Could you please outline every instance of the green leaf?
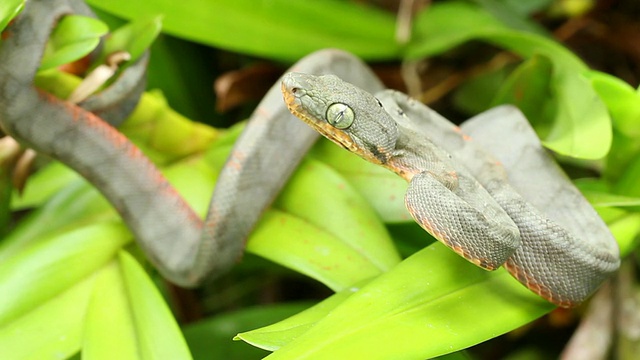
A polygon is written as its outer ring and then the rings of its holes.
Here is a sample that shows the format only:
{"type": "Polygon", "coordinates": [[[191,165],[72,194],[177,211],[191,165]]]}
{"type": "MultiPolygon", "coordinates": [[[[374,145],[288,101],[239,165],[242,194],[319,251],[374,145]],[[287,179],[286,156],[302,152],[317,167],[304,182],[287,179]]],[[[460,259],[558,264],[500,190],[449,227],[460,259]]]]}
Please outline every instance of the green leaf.
{"type": "Polygon", "coordinates": [[[241,340],[265,350],[274,351],[278,350],[309,330],[317,322],[329,314],[334,309],[354,293],[359,287],[353,286],[341,291],[324,300],[317,304],[286,319],[265,327],[250,331],[238,334],[233,340],[241,340]]]}
{"type": "Polygon", "coordinates": [[[611,75],[596,71],[589,71],[586,74],[596,92],[605,104],[612,117],[614,127],[625,136],[636,139],[640,136],[640,96],[634,88],[622,80],[611,75]]]}
{"type": "Polygon", "coordinates": [[[136,329],[133,318],[131,304],[129,300],[123,277],[117,261],[114,260],[108,264],[97,274],[86,312],[82,340],[82,357],[89,359],[140,359],[139,349],[136,342],[136,329]]]}
{"type": "MultiPolygon", "coordinates": [[[[386,271],[398,264],[400,259],[386,229],[371,207],[350,185],[345,178],[326,165],[306,158],[288,182],[283,193],[276,199],[274,206],[320,228],[338,239],[380,270],[386,271]]],[[[372,275],[364,275],[359,278],[366,278],[372,275]]],[[[346,269],[345,273],[354,274],[346,269]]],[[[331,256],[338,256],[334,252],[331,256]]]]}
{"type": "Polygon", "coordinates": [[[602,176],[612,183],[617,183],[622,175],[627,172],[631,164],[633,164],[640,153],[640,141],[634,138],[630,138],[615,130],[611,149],[606,159],[604,168],[602,170],[602,176]]]}
{"type": "Polygon", "coordinates": [[[612,140],[612,135],[610,119],[606,109],[585,78],[572,72],[561,73],[557,71],[554,88],[557,98],[557,112],[554,120],[554,124],[549,135],[543,142],[545,146],[561,154],[577,158],[590,159],[600,159],[608,153],[612,140]]]}
{"type": "Polygon", "coordinates": [[[11,204],[13,210],[20,210],[39,206],[46,202],[46,201],[73,181],[77,181],[80,177],[79,175],[65,166],[58,162],[52,162],[46,166],[30,176],[22,193],[20,194],[14,194],[11,204]]]}
{"type": "Polygon", "coordinates": [[[30,214],[18,224],[14,230],[0,242],[0,262],[21,251],[25,248],[41,241],[49,236],[76,229],[87,224],[98,222],[102,220],[115,220],[117,216],[115,212],[97,190],[83,179],[77,179],[56,194],[48,201],[30,214]]]}
{"type": "Polygon", "coordinates": [[[270,210],[265,213],[248,240],[246,251],[258,255],[313,278],[321,282],[330,288],[336,290],[344,289],[361,280],[380,274],[381,272],[376,263],[371,262],[370,249],[356,250],[348,243],[330,234],[321,228],[312,225],[301,219],[286,213],[270,210]]]}
{"type": "Polygon", "coordinates": [[[59,294],[91,274],[108,262],[122,246],[132,239],[125,227],[115,222],[102,222],[48,238],[26,247],[19,252],[0,263],[0,293],[13,295],[0,298],[0,327],[32,310],[59,294]]]}
{"type": "Polygon", "coordinates": [[[195,359],[219,359],[234,360],[257,359],[268,355],[264,350],[244,344],[230,341],[233,335],[244,330],[273,323],[304,310],[309,307],[310,303],[292,303],[264,304],[259,306],[246,308],[204,319],[188,325],[183,328],[183,332],[195,359]]]}
{"type": "MultiPolygon", "coordinates": [[[[0,326],[0,359],[42,359],[67,358],[79,351],[82,340],[82,333],[85,311],[94,283],[94,276],[89,276],[60,293],[44,302],[19,318],[0,326]]],[[[13,297],[19,301],[23,298],[13,297]]]]}
{"type": "Polygon", "coordinates": [[[121,267],[124,285],[128,296],[135,326],[138,347],[142,359],[191,359],[191,355],[180,330],[170,310],[158,290],[138,263],[127,252],[120,252],[118,259],[121,267]]]}
{"type": "Polygon", "coordinates": [[[603,207],[610,207],[633,208],[640,206],[640,198],[616,194],[611,192],[606,186],[605,188],[603,181],[591,179],[580,179],[573,181],[583,195],[586,197],[594,208],[603,207]]]}
{"type": "Polygon", "coordinates": [[[220,130],[211,127],[191,120],[173,110],[158,93],[145,93],[134,111],[119,129],[146,151],[150,150],[161,162],[170,162],[203,152],[208,149],[220,134],[220,130]]]}
{"type": "Polygon", "coordinates": [[[434,4],[425,11],[420,12],[416,17],[412,39],[406,48],[405,57],[409,59],[419,59],[444,52],[465,42],[476,39],[485,34],[491,34],[509,30],[500,23],[488,13],[477,6],[459,1],[449,1],[445,3],[434,4]]]}
{"type": "MultiPolygon", "coordinates": [[[[348,182],[332,169],[311,159],[306,159],[299,167],[287,184],[274,204],[274,208],[266,211],[248,240],[246,250],[313,278],[335,290],[342,289],[362,280],[375,276],[397,264],[400,259],[386,230],[368,204],[349,186],[348,182]]],[[[220,168],[224,163],[230,148],[224,145],[210,149],[207,159],[215,168],[220,168]]],[[[200,179],[194,176],[188,176],[190,189],[212,187],[215,179],[200,179]]],[[[201,209],[209,198],[200,193],[196,209],[201,209]]]]}
{"type": "MultiPolygon", "coordinates": [[[[386,230],[370,207],[349,185],[339,174],[323,164],[307,159],[301,165],[285,187],[273,206],[281,210],[271,209],[265,213],[248,240],[246,250],[316,279],[333,289],[343,289],[361,280],[375,276],[397,264],[400,259],[386,230]]],[[[164,172],[180,192],[199,213],[204,215],[215,182],[216,172],[207,167],[221,168],[231,148],[223,141],[211,149],[205,159],[177,164],[164,172]]]]}
{"type": "Polygon", "coordinates": [[[459,109],[467,114],[472,115],[478,114],[489,109],[492,105],[498,91],[515,67],[507,65],[498,69],[482,73],[466,81],[459,87],[455,91],[453,100],[455,107],[459,109]]]}
{"type": "Polygon", "coordinates": [[[637,247],[637,240],[640,233],[640,213],[627,213],[613,221],[608,222],[608,226],[618,243],[621,257],[629,256],[637,247]]]}
{"type": "MultiPolygon", "coordinates": [[[[531,11],[531,7],[540,7],[547,4],[540,4],[541,0],[533,1],[531,0],[524,2],[518,2],[499,0],[472,0],[485,10],[510,28],[514,29],[538,34],[544,36],[550,36],[545,28],[536,22],[529,19],[527,15],[531,11]]],[[[548,4],[551,0],[542,0],[548,4]]]]}
{"type": "Polygon", "coordinates": [[[356,3],[336,0],[304,1],[273,0],[266,2],[256,2],[252,0],[221,0],[213,2],[200,0],[133,2],[124,0],[106,1],[90,0],[91,5],[124,18],[133,19],[160,14],[164,16],[164,32],[175,36],[232,51],[287,61],[294,61],[309,53],[322,48],[335,47],[349,51],[367,59],[386,59],[398,57],[400,49],[394,38],[395,26],[395,16],[377,8],[356,3]]]}
{"type": "MultiPolygon", "coordinates": [[[[418,58],[442,52],[469,40],[482,40],[510,50],[525,58],[530,58],[535,55],[543,55],[553,63],[553,73],[550,81],[552,92],[556,97],[556,109],[553,119],[553,125],[544,143],[549,148],[561,154],[579,158],[598,159],[606,155],[610,148],[612,136],[609,116],[604,105],[591,86],[587,78],[583,75],[588,69],[584,63],[564,47],[550,39],[535,34],[520,32],[507,28],[478,7],[467,3],[452,1],[433,5],[417,17],[414,38],[407,48],[407,58],[418,58]]],[[[530,119],[534,124],[543,119],[530,119]]]]}
{"type": "Polygon", "coordinates": [[[637,181],[640,177],[640,157],[636,156],[627,166],[624,170],[614,188],[614,192],[619,194],[623,194],[629,196],[640,197],[640,182],[637,181]]]}
{"type": "Polygon", "coordinates": [[[352,358],[385,359],[396,357],[400,348],[404,358],[429,358],[457,351],[487,340],[530,322],[551,310],[553,306],[532,293],[514,279],[503,268],[493,272],[487,272],[470,264],[438,242],[403,261],[395,268],[373,280],[345,300],[292,341],[284,337],[278,341],[288,344],[272,354],[269,358],[278,359],[352,358]]]}
{"type": "Polygon", "coordinates": [[[326,164],[340,173],[367,202],[376,212],[384,223],[399,223],[413,221],[404,203],[404,197],[408,186],[407,182],[389,170],[371,163],[337,146],[328,140],[320,139],[308,154],[313,158],[326,164]]]}
{"type": "Polygon", "coordinates": [[[599,99],[583,73],[587,70],[586,66],[574,55],[560,45],[548,39],[529,34],[510,32],[501,32],[483,37],[488,41],[506,47],[526,58],[539,54],[543,55],[552,61],[554,68],[551,80],[552,91],[555,95],[556,111],[550,133],[543,142],[545,146],[561,154],[577,158],[598,159],[606,155],[609,150],[612,138],[610,118],[603,103],[599,99]]]}
{"type": "Polygon", "coordinates": [[[24,5],[25,0],[7,0],[0,2],[0,32],[2,32],[8,24],[22,9],[24,5]]]}
{"type": "Polygon", "coordinates": [[[108,55],[118,51],[127,51],[131,56],[130,63],[134,62],[150,47],[162,29],[162,17],[160,16],[145,18],[137,18],[133,21],[123,26],[112,32],[105,42],[103,54],[108,55]]]}
{"type": "Polygon", "coordinates": [[[517,106],[524,114],[529,119],[537,119],[536,128],[538,134],[544,134],[548,133],[548,129],[542,129],[546,124],[538,119],[547,119],[550,108],[556,107],[549,103],[553,102],[550,90],[551,86],[550,81],[552,77],[553,66],[548,57],[540,55],[534,55],[522,64],[510,74],[494,98],[490,107],[506,104],[511,104],[517,106]]]}
{"type": "Polygon", "coordinates": [[[87,55],[96,48],[99,43],[101,36],[105,35],[108,31],[107,26],[99,20],[90,17],[75,15],[70,15],[62,18],[52,33],[44,54],[39,71],[50,69],[79,59],[87,55]]]}

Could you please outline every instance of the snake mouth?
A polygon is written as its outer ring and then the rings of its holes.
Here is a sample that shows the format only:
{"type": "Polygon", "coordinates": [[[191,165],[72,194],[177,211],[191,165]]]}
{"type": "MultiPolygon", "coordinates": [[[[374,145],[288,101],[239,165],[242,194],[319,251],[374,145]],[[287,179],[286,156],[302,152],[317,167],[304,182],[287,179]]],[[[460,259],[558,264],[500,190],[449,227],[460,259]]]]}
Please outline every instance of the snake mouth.
{"type": "Polygon", "coordinates": [[[307,92],[307,87],[303,86],[305,81],[298,78],[306,74],[288,73],[283,79],[281,85],[284,100],[290,112],[325,137],[342,147],[350,151],[357,153],[359,152],[359,148],[350,136],[346,132],[336,128],[329,124],[326,120],[315,115],[310,112],[304,102],[314,103],[312,96],[307,92]]]}

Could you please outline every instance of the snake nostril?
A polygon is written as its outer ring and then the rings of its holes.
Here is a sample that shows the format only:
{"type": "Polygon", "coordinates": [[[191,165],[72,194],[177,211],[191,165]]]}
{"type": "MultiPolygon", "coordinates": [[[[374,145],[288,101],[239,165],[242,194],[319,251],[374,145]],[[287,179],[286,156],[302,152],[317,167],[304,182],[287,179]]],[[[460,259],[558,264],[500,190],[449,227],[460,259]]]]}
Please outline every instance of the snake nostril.
{"type": "Polygon", "coordinates": [[[291,91],[294,95],[299,89],[297,87],[295,87],[291,89],[291,91]]]}

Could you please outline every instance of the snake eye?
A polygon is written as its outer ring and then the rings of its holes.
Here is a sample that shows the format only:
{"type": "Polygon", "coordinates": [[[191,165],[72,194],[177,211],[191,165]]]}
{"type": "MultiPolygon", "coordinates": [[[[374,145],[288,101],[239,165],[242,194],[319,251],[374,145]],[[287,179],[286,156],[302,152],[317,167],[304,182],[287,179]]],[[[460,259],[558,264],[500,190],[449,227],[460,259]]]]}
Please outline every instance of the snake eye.
{"type": "Polygon", "coordinates": [[[351,126],[354,120],[355,116],[353,111],[348,105],[341,103],[334,103],[328,107],[327,111],[325,116],[328,123],[332,126],[338,129],[346,129],[351,126]]]}

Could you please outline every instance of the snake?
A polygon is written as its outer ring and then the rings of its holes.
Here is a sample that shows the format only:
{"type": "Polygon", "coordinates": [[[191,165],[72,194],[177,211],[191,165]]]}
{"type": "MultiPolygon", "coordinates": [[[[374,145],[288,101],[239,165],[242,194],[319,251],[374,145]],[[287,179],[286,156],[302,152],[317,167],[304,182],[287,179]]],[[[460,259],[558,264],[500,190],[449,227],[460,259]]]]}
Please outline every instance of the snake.
{"type": "MultiPolygon", "coordinates": [[[[151,161],[127,138],[90,107],[99,101],[86,101],[76,105],[48,94],[34,86],[34,78],[51,31],[62,17],[73,14],[93,15],[81,0],[31,0],[26,3],[23,11],[7,28],[0,49],[0,129],[23,145],[63,163],[81,175],[100,191],[120,215],[153,265],[166,279],[180,286],[193,287],[224,273],[238,262],[243,254],[245,242],[264,211],[268,208],[319,135],[291,115],[282,101],[279,82],[275,83],[260,102],[248,121],[248,125],[236,142],[218,178],[205,218],[201,219],[151,161]]],[[[374,92],[384,88],[382,84],[361,60],[347,52],[325,50],[307,56],[292,66],[290,70],[319,74],[332,73],[349,78],[360,86],[374,92]]],[[[117,106],[107,101],[101,108],[110,107],[122,117],[126,104],[117,106]]],[[[116,86],[118,95],[125,86],[116,86]]]]}
{"type": "MultiPolygon", "coordinates": [[[[520,193],[511,185],[508,173],[501,161],[461,129],[426,106],[397,91],[385,90],[374,95],[333,75],[318,76],[300,73],[288,73],[281,82],[281,89],[289,111],[319,133],[336,144],[368,161],[393,171],[409,183],[405,198],[406,207],[415,221],[435,238],[472,263],[487,270],[494,270],[502,265],[520,282],[535,293],[558,306],[572,307],[584,300],[619,267],[619,252],[616,242],[604,223],[580,193],[552,162],[526,121],[513,124],[500,124],[501,128],[512,129],[501,136],[519,136],[525,146],[516,162],[528,166],[525,177],[536,171],[544,175],[536,181],[556,185],[553,194],[567,200],[561,215],[544,213],[549,197],[538,193],[545,189],[531,190],[526,177],[520,193]]],[[[492,142],[504,142],[503,137],[494,137],[492,142]]],[[[518,172],[512,159],[510,172],[518,172]]],[[[507,148],[497,153],[515,152],[507,148]]],[[[514,116],[495,116],[506,120],[514,116]]]]}
{"type": "MultiPolygon", "coordinates": [[[[200,218],[146,156],[111,124],[122,120],[131,109],[130,102],[136,95],[122,96],[125,92],[143,88],[139,70],[126,75],[103,101],[88,99],[85,103],[73,104],[36,88],[33,83],[49,34],[61,18],[72,13],[93,16],[81,0],[29,0],[20,15],[8,27],[0,49],[0,129],[24,145],[63,163],[83,176],[99,190],[118,212],[151,262],[166,279],[180,286],[193,287],[228,270],[241,259],[245,242],[263,213],[271,204],[308,150],[321,134],[367,160],[390,169],[410,182],[405,202],[415,220],[438,239],[475,264],[489,270],[503,265],[526,286],[558,306],[573,306],[588,297],[619,265],[618,249],[606,227],[576,189],[562,176],[544,178],[557,188],[554,193],[570,193],[577,214],[545,214],[544,210],[567,209],[567,204],[535,204],[536,195],[530,196],[531,191],[513,191],[508,182],[515,186],[511,169],[517,169],[518,161],[507,166],[510,177],[491,155],[467,140],[468,136],[429,109],[397,92],[388,92],[366,64],[352,54],[334,49],[319,50],[301,59],[269,90],[250,117],[220,173],[205,218],[200,218]],[[564,220],[563,216],[587,229],[598,228],[589,234],[572,235],[551,219],[564,220]]],[[[539,173],[555,172],[553,162],[542,155],[539,173]]],[[[492,138],[482,135],[477,140],[492,138]]],[[[498,114],[497,119],[509,118],[498,114]]]]}

